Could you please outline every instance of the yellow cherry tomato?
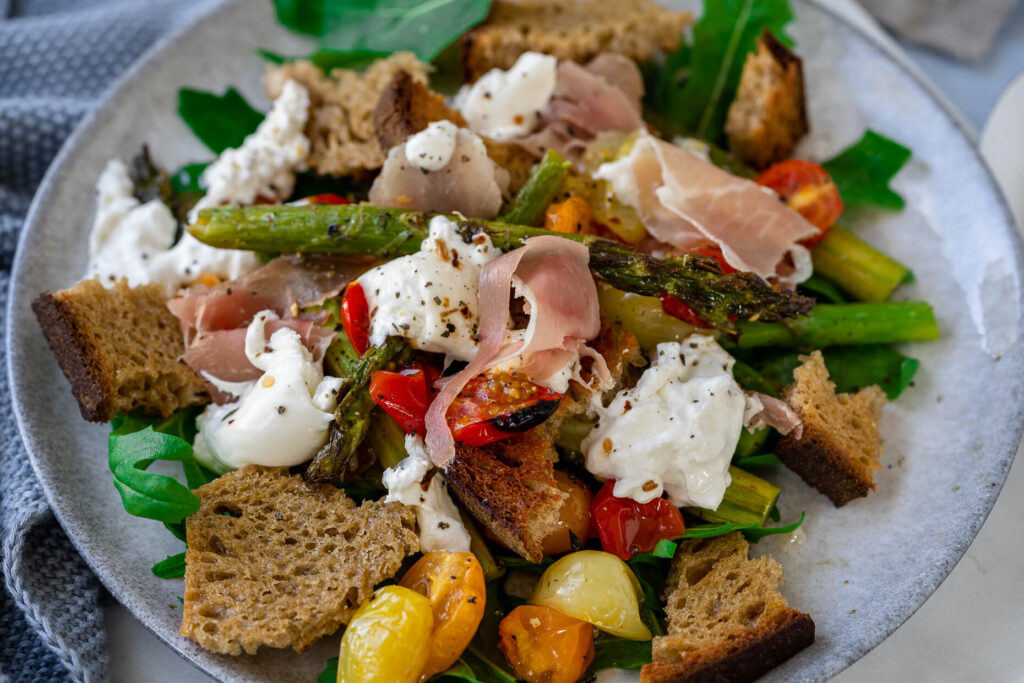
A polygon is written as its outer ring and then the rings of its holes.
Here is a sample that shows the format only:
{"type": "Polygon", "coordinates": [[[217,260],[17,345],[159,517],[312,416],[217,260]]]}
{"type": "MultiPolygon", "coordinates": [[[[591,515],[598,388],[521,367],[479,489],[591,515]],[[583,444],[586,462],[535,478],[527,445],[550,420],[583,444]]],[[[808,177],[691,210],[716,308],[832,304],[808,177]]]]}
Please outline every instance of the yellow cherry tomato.
{"type": "Polygon", "coordinates": [[[555,471],[554,476],[560,490],[567,495],[560,508],[557,526],[541,541],[544,555],[557,555],[568,552],[573,549],[573,537],[584,543],[589,536],[590,515],[589,510],[592,497],[590,490],[581,484],[577,479],[562,471],[555,471]]]}
{"type": "Polygon", "coordinates": [[[450,668],[458,659],[473,637],[484,614],[486,599],[486,587],[483,569],[473,553],[463,552],[432,551],[427,553],[410,568],[400,581],[400,585],[427,597],[431,606],[434,622],[430,655],[423,671],[423,677],[427,678],[450,668]]]}
{"type": "Polygon", "coordinates": [[[420,680],[430,655],[434,619],[430,600],[413,590],[392,585],[378,589],[373,596],[359,608],[348,625],[341,640],[339,655],[337,683],[415,683],[420,680]]]}
{"type": "Polygon", "coordinates": [[[601,551],[585,550],[569,554],[555,562],[544,572],[529,602],[554,608],[567,615],[586,621],[600,629],[619,637],[632,640],[649,640],[653,636],[641,619],[639,610],[642,593],[639,583],[626,563],[614,555],[601,551]]]}

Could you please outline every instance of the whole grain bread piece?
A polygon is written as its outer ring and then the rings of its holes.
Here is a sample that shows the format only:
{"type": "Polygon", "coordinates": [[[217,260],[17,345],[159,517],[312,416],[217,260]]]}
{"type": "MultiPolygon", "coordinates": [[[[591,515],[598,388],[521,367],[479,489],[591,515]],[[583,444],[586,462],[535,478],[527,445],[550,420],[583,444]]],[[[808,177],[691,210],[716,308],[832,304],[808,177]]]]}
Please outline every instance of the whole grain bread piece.
{"type": "Polygon", "coordinates": [[[760,169],[789,157],[799,141],[808,132],[802,65],[801,59],[789,50],[767,30],[758,38],[756,50],[748,55],[743,67],[737,93],[727,113],[725,128],[730,151],[743,162],[760,169]]]}
{"type": "MultiPolygon", "coordinates": [[[[447,106],[442,95],[431,90],[424,82],[417,80],[407,72],[401,70],[392,79],[381,95],[374,112],[373,118],[376,135],[381,148],[386,151],[403,143],[408,137],[423,130],[433,121],[448,120],[461,127],[466,127],[467,123],[460,112],[447,106]]],[[[535,157],[519,145],[483,138],[489,157],[497,164],[509,172],[509,191],[514,194],[525,184],[536,161],[535,157]]]]}
{"type": "Polygon", "coordinates": [[[794,370],[794,382],[786,389],[785,400],[801,419],[803,426],[800,439],[793,432],[781,440],[775,450],[780,460],[812,486],[824,494],[838,507],[856,498],[865,496],[875,488],[872,475],[881,466],[879,461],[883,443],[878,429],[886,396],[877,386],[864,388],[855,393],[836,394],[820,351],[816,351],[809,356],[801,356],[803,363],[794,370]]]}
{"type": "Polygon", "coordinates": [[[528,560],[539,563],[543,557],[542,540],[557,528],[559,512],[564,497],[554,478],[553,462],[558,458],[552,441],[539,438],[534,432],[527,432],[521,438],[502,441],[479,447],[456,443],[454,457],[444,468],[450,491],[472,516],[506,546],[528,560]]]}
{"type": "Polygon", "coordinates": [[[154,284],[131,288],[123,278],[108,289],[94,279],[87,279],[70,288],[56,292],[44,291],[34,300],[32,307],[44,335],[71,387],[84,419],[92,421],[109,421],[117,413],[139,412],[167,416],[179,408],[209,402],[209,396],[204,381],[178,358],[184,353],[184,341],[178,320],[168,309],[162,288],[154,284]]]}
{"type": "Polygon", "coordinates": [[[293,78],[308,89],[312,108],[304,131],[312,143],[308,163],[313,170],[322,175],[342,176],[360,174],[380,168],[386,156],[386,149],[382,149],[375,134],[373,114],[381,95],[396,73],[405,71],[413,80],[426,83],[430,67],[408,52],[399,52],[374,62],[362,73],[353,70],[335,69],[326,76],[320,68],[308,61],[295,61],[268,68],[263,82],[269,98],[276,98],[287,81],[293,78]]]}
{"type": "Polygon", "coordinates": [[[789,607],[779,590],[783,582],[782,569],[776,561],[767,557],[748,559],[748,544],[738,531],[717,538],[688,540],[679,544],[665,588],[667,624],[667,635],[654,638],[652,646],[653,661],[642,668],[643,683],[741,682],[754,680],[814,642],[814,623],[810,616],[789,607]]]}
{"type": "Polygon", "coordinates": [[[509,69],[523,52],[532,51],[547,53],[558,58],[584,62],[606,51],[620,53],[638,62],[647,61],[659,51],[673,51],[679,46],[684,27],[693,22],[691,13],[668,10],[649,0],[495,0],[487,20],[464,36],[460,44],[464,68],[468,79],[475,80],[492,68],[509,69]]]}
{"type": "Polygon", "coordinates": [[[419,549],[413,510],[398,503],[366,502],[358,506],[334,485],[308,486],[299,475],[289,475],[288,469],[249,466],[221,477],[195,491],[201,501],[200,510],[186,519],[187,537],[185,588],[181,633],[211,652],[230,655],[255,654],[261,646],[307,651],[318,638],[336,632],[371,595],[376,585],[394,575],[405,558],[419,549]]]}

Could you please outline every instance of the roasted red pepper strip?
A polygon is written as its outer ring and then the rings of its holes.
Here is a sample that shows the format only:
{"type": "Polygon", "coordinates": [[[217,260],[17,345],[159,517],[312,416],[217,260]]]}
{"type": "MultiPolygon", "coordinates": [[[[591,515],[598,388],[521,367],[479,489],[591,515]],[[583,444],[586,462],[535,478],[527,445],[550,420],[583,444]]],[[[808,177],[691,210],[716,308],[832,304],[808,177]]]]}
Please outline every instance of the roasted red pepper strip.
{"type": "MultiPolygon", "coordinates": [[[[696,314],[691,307],[682,300],[666,293],[660,293],[659,297],[661,301],[663,311],[688,323],[698,328],[707,329],[713,329],[715,326],[705,321],[696,314]]],[[[739,272],[727,263],[720,248],[716,247],[707,247],[694,250],[688,253],[699,254],[714,259],[726,274],[739,272]]]]}
{"type": "Polygon", "coordinates": [[[828,230],[838,219],[843,210],[843,203],[837,187],[823,167],[813,162],[797,159],[792,159],[775,164],[764,171],[756,178],[756,182],[772,189],[780,195],[790,207],[797,211],[809,222],[819,228],[820,234],[802,241],[810,249],[824,238],[828,230]]]}
{"type": "Polygon", "coordinates": [[[657,498],[643,505],[630,498],[618,498],[613,495],[614,480],[608,480],[591,502],[591,529],[598,537],[604,550],[626,560],[637,554],[651,551],[660,540],[678,538],[685,532],[685,523],[679,510],[664,498],[657,498]]]}
{"type": "Polygon", "coordinates": [[[360,355],[364,354],[369,347],[369,312],[367,300],[361,285],[357,282],[352,282],[347,286],[341,302],[341,314],[343,327],[355,351],[360,355]]]}
{"type": "MultiPolygon", "coordinates": [[[[384,409],[399,425],[407,433],[425,434],[425,415],[433,398],[432,382],[423,367],[418,362],[398,372],[380,371],[373,374],[368,391],[373,401],[384,409]]],[[[430,373],[436,380],[436,372],[430,373]]]]}
{"type": "Polygon", "coordinates": [[[331,193],[326,193],[307,197],[306,201],[311,204],[347,205],[352,203],[350,200],[337,194],[331,193]]]}

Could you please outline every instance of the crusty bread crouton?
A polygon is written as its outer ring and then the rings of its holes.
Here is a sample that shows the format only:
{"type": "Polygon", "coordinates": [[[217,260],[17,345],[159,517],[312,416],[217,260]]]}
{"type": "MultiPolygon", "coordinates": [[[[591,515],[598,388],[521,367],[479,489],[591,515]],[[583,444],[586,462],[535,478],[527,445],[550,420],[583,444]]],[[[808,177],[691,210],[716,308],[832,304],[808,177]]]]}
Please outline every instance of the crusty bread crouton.
{"type": "Polygon", "coordinates": [[[665,588],[666,597],[667,635],[654,638],[652,649],[653,662],[642,667],[643,683],[692,683],[708,681],[752,681],[814,642],[814,623],[810,616],[789,607],[778,589],[783,583],[782,569],[773,559],[765,557],[752,560],[748,558],[748,544],[738,531],[712,539],[690,539],[679,544],[665,588]]]}
{"type": "Polygon", "coordinates": [[[747,56],[735,98],[728,111],[725,128],[731,152],[747,164],[761,169],[790,156],[798,142],[808,131],[801,60],[777,40],[768,30],[758,39],[756,51],[747,56]]]}
{"type": "Polygon", "coordinates": [[[690,13],[670,11],[649,0],[495,0],[487,20],[464,36],[461,43],[462,56],[467,78],[474,81],[492,68],[509,69],[523,52],[534,51],[550,54],[558,58],[584,62],[605,51],[620,53],[638,62],[649,60],[658,51],[673,51],[678,47],[684,27],[693,22],[690,13]]]}
{"type": "Polygon", "coordinates": [[[306,87],[310,94],[311,110],[305,131],[312,144],[308,161],[311,168],[321,175],[344,176],[380,169],[388,151],[380,147],[375,132],[373,114],[381,94],[397,72],[404,71],[414,80],[425,83],[430,67],[408,52],[398,52],[386,58],[375,61],[363,72],[336,68],[326,75],[315,65],[307,61],[296,61],[268,68],[263,81],[269,98],[276,99],[287,80],[294,79],[306,87]]]}
{"type": "MultiPolygon", "coordinates": [[[[397,73],[382,93],[374,113],[374,124],[377,138],[382,150],[388,150],[403,143],[410,136],[423,130],[433,121],[448,120],[461,127],[468,126],[460,112],[447,106],[443,96],[433,91],[424,83],[403,72],[397,73]]],[[[489,156],[496,164],[509,172],[509,192],[515,193],[525,184],[536,161],[535,157],[519,145],[483,138],[489,156]]]]}
{"type": "Polygon", "coordinates": [[[398,503],[365,502],[359,507],[334,485],[307,485],[299,475],[288,475],[288,469],[250,466],[223,476],[195,490],[202,503],[199,511],[188,517],[184,609],[180,633],[213,652],[232,655],[255,654],[261,646],[307,651],[318,638],[336,632],[372,594],[376,585],[396,574],[405,558],[419,549],[413,510],[398,503]]]}
{"type": "Polygon", "coordinates": [[[160,285],[148,285],[132,288],[122,279],[111,289],[104,288],[96,279],[88,279],[70,288],[53,293],[44,290],[33,302],[32,307],[45,337],[68,381],[84,419],[99,422],[109,421],[116,413],[143,412],[167,417],[179,408],[208,402],[209,398],[204,381],[178,358],[184,353],[184,341],[179,322],[166,306],[166,298],[160,285]]]}
{"type": "Polygon", "coordinates": [[[812,486],[824,494],[838,507],[856,498],[865,496],[875,488],[871,474],[880,467],[879,459],[882,452],[882,440],[879,433],[881,410],[886,401],[885,394],[876,386],[865,388],[853,394],[836,394],[820,351],[816,351],[809,356],[802,357],[803,364],[794,370],[794,382],[785,391],[785,399],[803,421],[803,435],[798,440],[792,432],[777,445],[776,453],[780,460],[812,486]]]}

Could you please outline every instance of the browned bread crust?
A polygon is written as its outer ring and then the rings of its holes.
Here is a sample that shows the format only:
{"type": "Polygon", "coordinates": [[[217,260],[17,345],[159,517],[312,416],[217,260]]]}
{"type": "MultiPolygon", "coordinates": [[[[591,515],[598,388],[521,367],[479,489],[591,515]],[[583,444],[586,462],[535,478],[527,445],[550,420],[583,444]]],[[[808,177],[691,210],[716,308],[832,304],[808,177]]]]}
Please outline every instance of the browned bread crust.
{"type": "Polygon", "coordinates": [[[451,492],[476,520],[507,547],[532,562],[539,562],[543,557],[542,540],[557,527],[559,510],[563,497],[554,478],[553,462],[558,457],[551,442],[528,432],[522,438],[498,442],[481,447],[472,447],[457,442],[455,456],[444,468],[451,492]]]}
{"type": "MultiPolygon", "coordinates": [[[[374,125],[378,142],[384,151],[403,143],[410,136],[423,130],[433,121],[448,120],[461,127],[468,126],[460,112],[447,106],[442,95],[433,91],[424,83],[401,71],[395,75],[383,92],[374,112],[374,125]]],[[[536,161],[534,156],[518,145],[483,138],[489,156],[494,162],[509,172],[509,191],[515,193],[525,184],[536,161]]]]}
{"type": "Polygon", "coordinates": [[[763,168],[790,156],[798,142],[808,131],[802,67],[802,61],[777,40],[768,30],[757,41],[757,49],[746,58],[736,96],[728,111],[725,128],[731,152],[741,160],[757,168],[763,168]]]}
{"type": "Polygon", "coordinates": [[[778,590],[783,581],[781,566],[770,558],[748,559],[748,543],[738,531],[718,538],[689,540],[680,544],[665,589],[667,596],[668,635],[655,638],[652,647],[653,662],[642,668],[643,683],[675,683],[752,681],[812,643],[814,639],[814,622],[808,615],[789,607],[778,590]]]}
{"type": "Polygon", "coordinates": [[[372,593],[376,585],[396,574],[405,558],[419,549],[412,509],[396,503],[365,502],[359,507],[334,485],[308,486],[299,475],[288,475],[288,469],[250,466],[223,476],[196,490],[201,502],[200,510],[188,518],[184,609],[180,633],[213,652],[232,655],[255,654],[261,646],[307,651],[318,638],[335,632],[372,593]]]}
{"type": "Polygon", "coordinates": [[[812,486],[824,494],[838,507],[856,498],[865,496],[874,489],[873,472],[881,467],[882,440],[878,430],[882,408],[886,401],[885,394],[876,386],[865,388],[853,394],[836,394],[820,352],[816,351],[810,356],[802,357],[803,364],[794,371],[794,382],[786,391],[785,399],[801,419],[803,426],[802,438],[797,439],[794,432],[787,436],[776,446],[776,453],[780,460],[812,486]]]}
{"type": "Polygon", "coordinates": [[[425,84],[430,67],[416,59],[411,52],[398,52],[386,58],[375,61],[362,73],[353,70],[335,69],[326,75],[315,65],[307,61],[296,61],[269,68],[264,78],[267,95],[276,99],[287,80],[294,79],[306,87],[310,95],[311,109],[305,132],[312,144],[308,161],[311,168],[322,175],[344,176],[373,171],[381,167],[386,156],[386,148],[382,149],[375,134],[374,112],[381,95],[396,74],[404,71],[414,80],[425,84]]]}
{"type": "Polygon", "coordinates": [[[151,284],[133,288],[123,279],[107,290],[97,280],[91,279],[55,293],[44,291],[33,302],[32,307],[45,338],[70,384],[84,419],[94,421],[109,421],[118,412],[127,413],[136,411],[167,416],[182,407],[208,402],[209,397],[203,380],[179,359],[184,350],[184,342],[178,321],[166,306],[166,299],[160,287],[151,284]]]}
{"type": "Polygon", "coordinates": [[[625,55],[638,62],[647,61],[658,51],[673,51],[678,47],[684,27],[692,22],[692,16],[687,12],[670,11],[649,0],[495,0],[487,21],[466,34],[461,41],[462,57],[467,79],[474,80],[493,68],[509,69],[523,52],[534,51],[550,54],[562,59],[585,62],[602,52],[615,52],[625,55]]]}

